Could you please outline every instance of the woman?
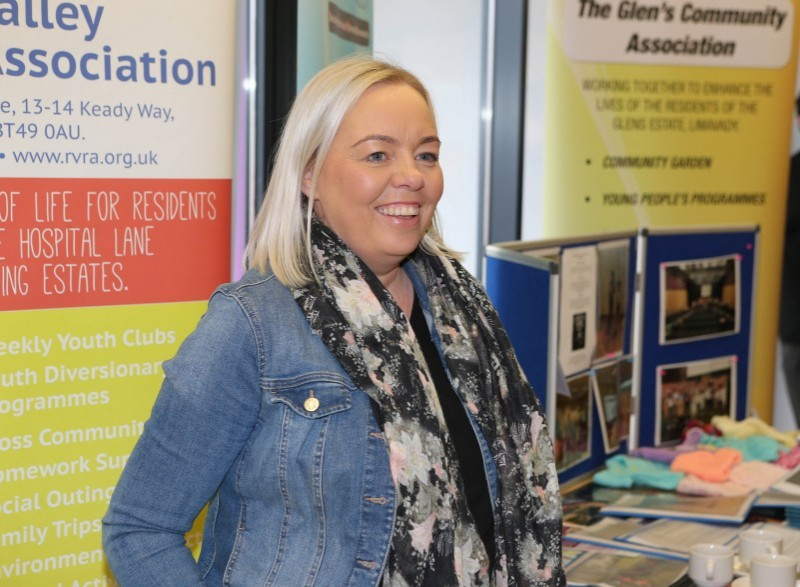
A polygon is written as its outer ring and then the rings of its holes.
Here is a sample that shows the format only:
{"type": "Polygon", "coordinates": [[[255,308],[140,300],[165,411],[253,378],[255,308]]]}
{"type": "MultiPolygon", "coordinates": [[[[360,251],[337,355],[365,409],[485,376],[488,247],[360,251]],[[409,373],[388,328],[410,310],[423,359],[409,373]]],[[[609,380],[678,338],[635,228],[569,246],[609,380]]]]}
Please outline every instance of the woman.
{"type": "Polygon", "coordinates": [[[552,451],[540,405],[523,376],[496,315],[480,287],[440,239],[434,216],[443,188],[437,132],[429,97],[419,80],[406,71],[365,56],[336,62],[318,74],[298,97],[287,120],[266,198],[247,246],[248,272],[239,282],[218,288],[204,318],[164,369],[166,377],[151,416],[121,478],[104,521],[104,544],[111,568],[122,585],[281,585],[354,585],[563,585],[561,562],[561,510],[552,451]],[[184,534],[206,502],[208,509],[201,554],[197,565],[184,545],[184,534]]]}

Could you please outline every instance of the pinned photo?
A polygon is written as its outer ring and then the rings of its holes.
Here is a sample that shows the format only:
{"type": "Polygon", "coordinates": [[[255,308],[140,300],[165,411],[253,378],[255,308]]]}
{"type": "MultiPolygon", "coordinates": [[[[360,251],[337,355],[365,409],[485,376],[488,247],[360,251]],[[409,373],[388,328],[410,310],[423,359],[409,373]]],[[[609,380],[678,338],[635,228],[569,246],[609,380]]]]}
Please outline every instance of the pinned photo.
{"type": "Polygon", "coordinates": [[[589,370],[594,354],[597,329],[597,246],[592,246],[568,247],[562,251],[559,269],[559,284],[558,359],[565,376],[571,376],[589,370]]]}
{"type": "Polygon", "coordinates": [[[657,384],[656,445],[677,443],[690,422],[695,421],[708,424],[713,416],[722,415],[734,418],[736,405],[736,356],[726,356],[711,359],[657,367],[657,384]]]}
{"type": "Polygon", "coordinates": [[[570,467],[588,458],[591,453],[591,404],[590,379],[588,373],[566,380],[570,395],[556,394],[555,456],[556,466],[559,471],[570,467]]]}
{"type": "Polygon", "coordinates": [[[606,360],[622,354],[625,342],[625,327],[629,304],[628,295],[630,246],[628,240],[617,240],[598,244],[598,297],[597,302],[598,312],[595,360],[606,360]]]}
{"type": "Polygon", "coordinates": [[[621,441],[628,438],[630,425],[632,398],[632,360],[627,358],[594,368],[592,378],[595,400],[601,425],[605,452],[610,453],[620,448],[621,441]]]}
{"type": "Polygon", "coordinates": [[[572,343],[571,347],[573,351],[581,350],[586,347],[586,313],[584,312],[573,314],[572,321],[572,343]]]}
{"type": "Polygon", "coordinates": [[[660,344],[668,344],[730,335],[739,332],[740,285],[739,255],[720,257],[661,264],[660,289],[661,316],[660,325],[660,344]]]}

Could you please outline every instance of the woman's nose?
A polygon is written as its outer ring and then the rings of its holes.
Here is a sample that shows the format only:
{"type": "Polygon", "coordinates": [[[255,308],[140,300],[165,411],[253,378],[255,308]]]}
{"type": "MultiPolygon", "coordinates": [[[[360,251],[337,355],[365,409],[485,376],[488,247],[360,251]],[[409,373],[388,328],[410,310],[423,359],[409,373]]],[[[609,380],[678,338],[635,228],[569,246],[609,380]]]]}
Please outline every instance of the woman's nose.
{"type": "Polygon", "coordinates": [[[414,191],[421,189],[424,184],[424,177],[418,166],[418,163],[414,157],[404,157],[397,159],[395,167],[392,182],[394,186],[414,191]]]}

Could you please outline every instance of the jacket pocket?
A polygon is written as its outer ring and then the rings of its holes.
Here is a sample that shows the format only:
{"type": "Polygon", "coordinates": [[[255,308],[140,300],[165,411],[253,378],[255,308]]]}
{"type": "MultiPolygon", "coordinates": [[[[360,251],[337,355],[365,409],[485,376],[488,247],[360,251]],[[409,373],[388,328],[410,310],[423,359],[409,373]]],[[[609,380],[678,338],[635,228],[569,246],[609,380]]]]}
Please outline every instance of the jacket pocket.
{"type": "Polygon", "coordinates": [[[219,510],[219,494],[215,494],[208,506],[203,531],[203,542],[198,562],[198,567],[204,580],[210,571],[215,561],[217,544],[215,528],[217,517],[219,510]]]}
{"type": "Polygon", "coordinates": [[[283,403],[300,416],[311,419],[316,419],[347,410],[351,409],[354,386],[348,379],[334,373],[323,372],[321,373],[308,373],[294,378],[277,380],[273,379],[262,381],[262,386],[272,403],[283,403]]]}

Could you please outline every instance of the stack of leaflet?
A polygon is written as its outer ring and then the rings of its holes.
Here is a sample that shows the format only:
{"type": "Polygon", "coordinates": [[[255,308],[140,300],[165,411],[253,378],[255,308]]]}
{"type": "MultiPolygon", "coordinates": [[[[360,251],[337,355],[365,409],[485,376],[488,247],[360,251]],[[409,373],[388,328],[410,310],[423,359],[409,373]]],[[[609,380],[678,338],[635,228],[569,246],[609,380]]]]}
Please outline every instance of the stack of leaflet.
{"type": "Polygon", "coordinates": [[[800,528],[800,507],[796,506],[790,506],[786,508],[786,521],[788,526],[796,528],[800,528]]]}
{"type": "Polygon", "coordinates": [[[758,507],[785,507],[785,512],[786,522],[789,527],[800,528],[800,466],[794,469],[785,477],[771,486],[769,490],[763,493],[759,496],[755,505],[758,507]]]}

